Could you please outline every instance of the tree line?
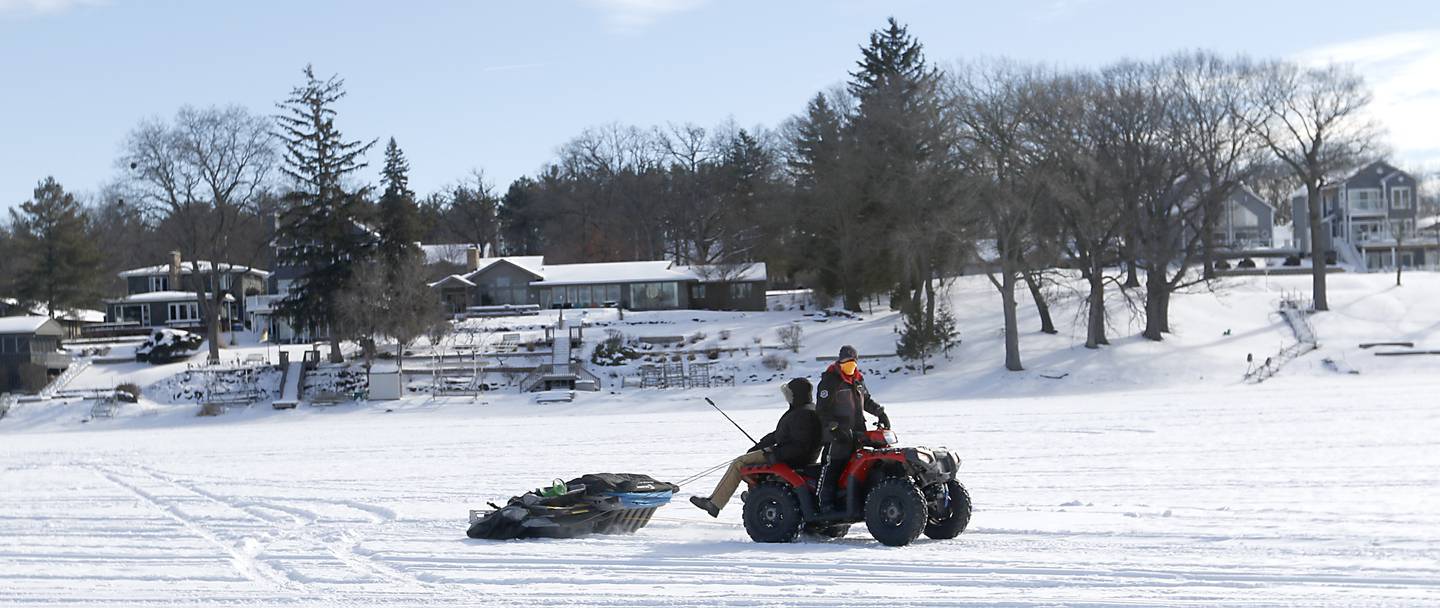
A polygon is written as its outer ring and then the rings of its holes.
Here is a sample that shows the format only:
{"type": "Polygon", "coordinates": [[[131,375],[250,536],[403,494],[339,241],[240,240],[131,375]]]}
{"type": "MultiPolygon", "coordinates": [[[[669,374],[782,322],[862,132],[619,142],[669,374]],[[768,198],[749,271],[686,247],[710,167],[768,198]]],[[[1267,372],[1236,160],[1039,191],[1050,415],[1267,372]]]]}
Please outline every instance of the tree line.
{"type": "MultiPolygon", "coordinates": [[[[394,138],[388,140],[378,189],[359,177],[379,140],[346,140],[336,128],[344,81],[305,70],[303,80],[269,117],[239,107],[182,108],[172,120],[143,121],[125,142],[118,164],[121,176],[84,207],[50,179],[12,217],[3,246],[15,249],[12,292],[56,309],[92,305],[98,293],[116,293],[115,270],[156,263],[168,250],[244,264],[285,263],[307,268],[306,279],[283,307],[304,325],[360,337],[424,332],[379,328],[359,293],[425,275],[414,242],[465,243],[508,255],[544,254],[551,263],[659,259],[723,269],[764,261],[776,287],[807,286],[849,311],[876,302],[905,313],[900,353],[921,360],[953,345],[959,334],[940,294],[961,273],[983,273],[997,289],[1004,309],[1007,369],[1022,369],[1017,308],[1028,293],[1046,333],[1057,331],[1047,305],[1061,267],[1073,269],[1083,286],[1087,348],[1108,344],[1114,295],[1143,315],[1145,338],[1164,339],[1171,295],[1214,280],[1212,229],[1224,201],[1244,185],[1277,204],[1299,187],[1309,192],[1311,226],[1318,231],[1318,191],[1330,180],[1380,153],[1380,131],[1364,117],[1371,97],[1361,78],[1340,65],[1318,68],[1197,51],[1088,69],[1063,69],[998,60],[938,68],[904,26],[892,19],[869,36],[843,85],[818,93],[795,115],[774,128],[684,124],[595,126],[562,144],[542,169],[497,191],[480,170],[422,198],[409,189],[405,155],[394,138]],[[267,260],[273,238],[280,244],[280,260],[267,260]],[[67,247],[38,247],[48,239],[67,247]]],[[[1327,308],[1323,264],[1313,265],[1315,309],[1327,308]]]]}

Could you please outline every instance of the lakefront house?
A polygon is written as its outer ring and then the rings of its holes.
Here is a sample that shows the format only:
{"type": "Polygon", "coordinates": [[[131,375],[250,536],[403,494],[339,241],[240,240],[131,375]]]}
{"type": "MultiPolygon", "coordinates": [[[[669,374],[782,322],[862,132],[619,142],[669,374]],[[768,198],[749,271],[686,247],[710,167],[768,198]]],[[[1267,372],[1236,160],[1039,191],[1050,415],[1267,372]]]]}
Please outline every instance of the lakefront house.
{"type": "Polygon", "coordinates": [[[1420,267],[1440,261],[1440,243],[1418,230],[1418,184],[1413,176],[1383,161],[1375,161],[1349,176],[1326,185],[1320,192],[1322,204],[1322,237],[1318,246],[1312,246],[1309,227],[1308,195],[1302,188],[1291,197],[1296,241],[1303,253],[1323,252],[1359,270],[1393,269],[1398,264],[1403,267],[1420,267]]]}
{"type": "Polygon", "coordinates": [[[93,328],[96,333],[142,333],[152,328],[163,327],[199,331],[205,329],[197,293],[197,287],[208,300],[219,289],[223,301],[220,313],[221,324],[227,329],[240,324],[247,318],[246,297],[265,293],[270,272],[245,265],[206,261],[184,261],[178,251],[171,253],[170,263],[127,270],[118,274],[126,283],[126,296],[105,300],[106,323],[93,328]],[[218,285],[214,285],[216,275],[218,271],[218,285]]]}

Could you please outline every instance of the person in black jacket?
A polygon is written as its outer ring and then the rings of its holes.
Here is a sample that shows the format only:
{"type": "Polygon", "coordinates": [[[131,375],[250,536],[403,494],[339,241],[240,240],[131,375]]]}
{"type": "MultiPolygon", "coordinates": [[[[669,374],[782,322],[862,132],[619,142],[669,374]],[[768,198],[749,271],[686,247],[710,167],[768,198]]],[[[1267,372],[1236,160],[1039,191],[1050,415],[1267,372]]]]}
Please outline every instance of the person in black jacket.
{"type": "Polygon", "coordinates": [[[823,373],[817,389],[816,409],[822,423],[824,450],[821,458],[823,465],[817,489],[817,500],[822,509],[828,511],[833,509],[840,476],[866,430],[864,412],[872,413],[883,428],[890,429],[890,422],[883,408],[874,401],[863,380],[863,375],[858,368],[858,354],[854,346],[846,345],[841,348],[836,362],[823,373]]]}
{"type": "Polygon", "coordinates": [[[781,387],[790,408],[780,419],[775,430],[761,438],[751,450],[732,461],[723,477],[709,497],[691,496],[690,501],[716,518],[739,486],[742,467],[768,463],[783,463],[793,467],[804,466],[815,462],[820,450],[821,437],[820,421],[813,407],[811,399],[812,384],[805,378],[796,378],[781,387]]]}

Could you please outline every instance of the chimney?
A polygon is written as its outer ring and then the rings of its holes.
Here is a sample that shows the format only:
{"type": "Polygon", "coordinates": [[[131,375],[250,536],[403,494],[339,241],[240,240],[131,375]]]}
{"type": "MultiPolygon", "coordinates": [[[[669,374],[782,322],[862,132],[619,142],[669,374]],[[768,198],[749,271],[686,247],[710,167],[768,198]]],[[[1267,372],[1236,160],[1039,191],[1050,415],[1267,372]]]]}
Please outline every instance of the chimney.
{"type": "Polygon", "coordinates": [[[467,250],[467,256],[468,270],[472,272],[479,269],[480,265],[481,253],[479,248],[475,246],[470,246],[467,250]]]}
{"type": "Polygon", "coordinates": [[[180,250],[175,250],[170,252],[171,258],[169,270],[170,280],[170,289],[173,291],[178,291],[182,289],[180,283],[182,259],[180,250]]]}

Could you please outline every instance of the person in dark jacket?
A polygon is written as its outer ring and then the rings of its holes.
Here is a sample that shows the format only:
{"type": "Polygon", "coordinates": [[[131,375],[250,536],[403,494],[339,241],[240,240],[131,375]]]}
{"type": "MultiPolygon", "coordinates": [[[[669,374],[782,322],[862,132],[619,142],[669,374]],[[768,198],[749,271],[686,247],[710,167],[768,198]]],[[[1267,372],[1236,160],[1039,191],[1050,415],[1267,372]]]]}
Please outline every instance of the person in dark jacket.
{"type": "Polygon", "coordinates": [[[890,422],[883,408],[874,401],[864,382],[862,373],[858,368],[858,354],[854,346],[846,345],[841,348],[836,362],[826,369],[817,388],[816,407],[823,431],[822,440],[825,444],[821,459],[823,464],[817,490],[817,499],[822,510],[832,510],[840,476],[867,429],[863,412],[873,414],[883,428],[890,429],[890,422]]]}
{"type": "Polygon", "coordinates": [[[812,385],[806,378],[796,378],[781,387],[790,408],[781,417],[774,431],[762,437],[751,450],[732,461],[723,477],[709,497],[691,496],[690,501],[716,518],[739,486],[742,467],[770,463],[783,463],[793,467],[798,467],[814,463],[819,454],[821,441],[821,426],[811,400],[812,385]]]}

